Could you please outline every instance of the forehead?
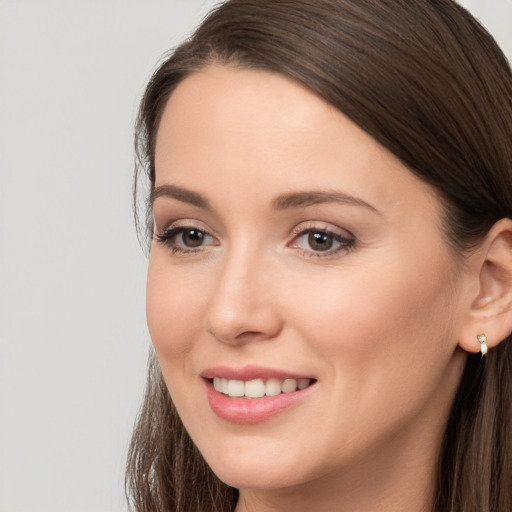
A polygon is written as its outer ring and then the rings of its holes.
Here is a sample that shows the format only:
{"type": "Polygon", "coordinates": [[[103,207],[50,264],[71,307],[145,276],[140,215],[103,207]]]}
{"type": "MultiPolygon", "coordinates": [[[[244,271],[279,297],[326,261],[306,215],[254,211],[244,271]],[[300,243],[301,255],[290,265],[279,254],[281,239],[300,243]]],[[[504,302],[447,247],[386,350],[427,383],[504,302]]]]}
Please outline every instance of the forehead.
{"type": "Polygon", "coordinates": [[[253,118],[254,122],[263,121],[268,128],[282,122],[282,117],[286,117],[290,122],[290,126],[321,112],[335,111],[332,107],[307,88],[283,75],[263,70],[239,68],[226,65],[211,65],[188,76],[180,83],[170,97],[167,107],[176,115],[185,107],[188,114],[194,112],[200,115],[217,115],[231,123],[237,119],[238,114],[251,111],[255,103],[265,101],[267,108],[260,111],[258,118],[253,118]]]}
{"type": "Polygon", "coordinates": [[[425,206],[432,207],[433,191],[417,178],[392,154],[335,108],[301,85],[281,75],[264,71],[242,69],[224,66],[210,66],[186,78],[174,91],[165,108],[157,135],[156,148],[156,185],[170,183],[188,187],[192,184],[203,192],[212,193],[239,186],[238,194],[243,194],[244,190],[265,189],[269,195],[293,189],[308,188],[339,188],[348,193],[363,195],[366,200],[384,208],[396,206],[398,197],[403,205],[421,207],[422,202],[410,194],[422,195],[425,206]]]}

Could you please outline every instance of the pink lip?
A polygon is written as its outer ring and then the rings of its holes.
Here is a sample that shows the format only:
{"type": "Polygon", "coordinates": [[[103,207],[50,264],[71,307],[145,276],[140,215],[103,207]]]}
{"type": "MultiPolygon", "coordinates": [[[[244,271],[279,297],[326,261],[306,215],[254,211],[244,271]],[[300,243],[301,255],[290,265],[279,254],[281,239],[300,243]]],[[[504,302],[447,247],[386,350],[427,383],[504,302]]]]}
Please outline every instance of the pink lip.
{"type": "Polygon", "coordinates": [[[225,366],[218,366],[204,370],[201,374],[202,377],[206,379],[212,379],[215,377],[226,378],[232,380],[241,380],[246,381],[260,378],[261,379],[265,379],[276,378],[282,380],[290,378],[296,379],[307,378],[314,379],[314,377],[286,371],[253,365],[249,365],[244,367],[236,369],[225,366]]]}
{"type": "Polygon", "coordinates": [[[204,371],[201,375],[204,379],[208,401],[213,412],[223,420],[233,423],[246,425],[260,423],[299,403],[311,393],[312,389],[316,387],[314,383],[307,388],[290,393],[282,393],[276,396],[250,399],[229,397],[215,390],[212,382],[213,376],[246,381],[258,378],[264,379],[273,378],[283,379],[290,378],[310,378],[296,374],[255,366],[248,366],[240,369],[233,369],[226,367],[216,367],[204,371]]]}

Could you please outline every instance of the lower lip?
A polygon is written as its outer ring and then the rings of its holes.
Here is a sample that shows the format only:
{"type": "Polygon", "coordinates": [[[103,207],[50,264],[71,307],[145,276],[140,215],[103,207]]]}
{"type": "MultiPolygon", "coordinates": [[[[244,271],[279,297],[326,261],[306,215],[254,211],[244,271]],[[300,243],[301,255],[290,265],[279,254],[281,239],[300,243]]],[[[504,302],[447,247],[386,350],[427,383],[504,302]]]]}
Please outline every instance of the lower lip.
{"type": "Polygon", "coordinates": [[[270,397],[254,398],[249,399],[243,398],[233,398],[219,392],[214,389],[213,384],[210,380],[205,380],[208,400],[210,407],[215,414],[224,420],[232,423],[241,424],[255,424],[265,421],[295,405],[308,396],[315,384],[313,384],[304,389],[289,393],[282,393],[278,395],[270,397]]]}

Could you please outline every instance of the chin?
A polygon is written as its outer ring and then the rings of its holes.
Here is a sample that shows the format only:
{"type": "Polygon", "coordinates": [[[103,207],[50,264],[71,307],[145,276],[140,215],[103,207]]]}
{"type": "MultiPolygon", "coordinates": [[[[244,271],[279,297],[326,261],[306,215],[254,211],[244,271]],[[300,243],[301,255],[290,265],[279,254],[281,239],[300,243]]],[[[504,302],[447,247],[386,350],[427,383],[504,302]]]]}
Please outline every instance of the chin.
{"type": "Polygon", "coordinates": [[[291,487],[305,483],[320,476],[320,468],[311,453],[306,457],[306,453],[301,447],[303,443],[284,443],[278,439],[273,440],[254,437],[253,439],[232,439],[224,443],[206,443],[207,448],[202,451],[204,458],[212,470],[220,480],[232,487],[240,489],[273,490],[291,487]],[[215,451],[210,448],[216,446],[215,451]]]}
{"type": "Polygon", "coordinates": [[[297,472],[297,468],[284,466],[280,464],[276,465],[274,460],[256,462],[244,461],[233,464],[226,463],[220,464],[213,464],[210,466],[219,479],[230,486],[239,489],[266,490],[274,490],[292,487],[302,484],[308,479],[303,475],[297,472]]]}

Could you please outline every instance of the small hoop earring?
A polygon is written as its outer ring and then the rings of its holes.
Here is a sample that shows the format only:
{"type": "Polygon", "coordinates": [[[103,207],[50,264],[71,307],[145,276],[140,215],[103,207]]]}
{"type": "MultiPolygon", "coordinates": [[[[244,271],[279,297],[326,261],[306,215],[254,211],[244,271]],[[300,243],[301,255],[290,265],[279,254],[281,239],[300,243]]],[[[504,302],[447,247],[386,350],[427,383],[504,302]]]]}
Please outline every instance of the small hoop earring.
{"type": "Polygon", "coordinates": [[[488,351],[487,343],[487,339],[486,335],[482,333],[477,335],[477,338],[480,343],[480,351],[483,358],[487,353],[488,351]]]}

